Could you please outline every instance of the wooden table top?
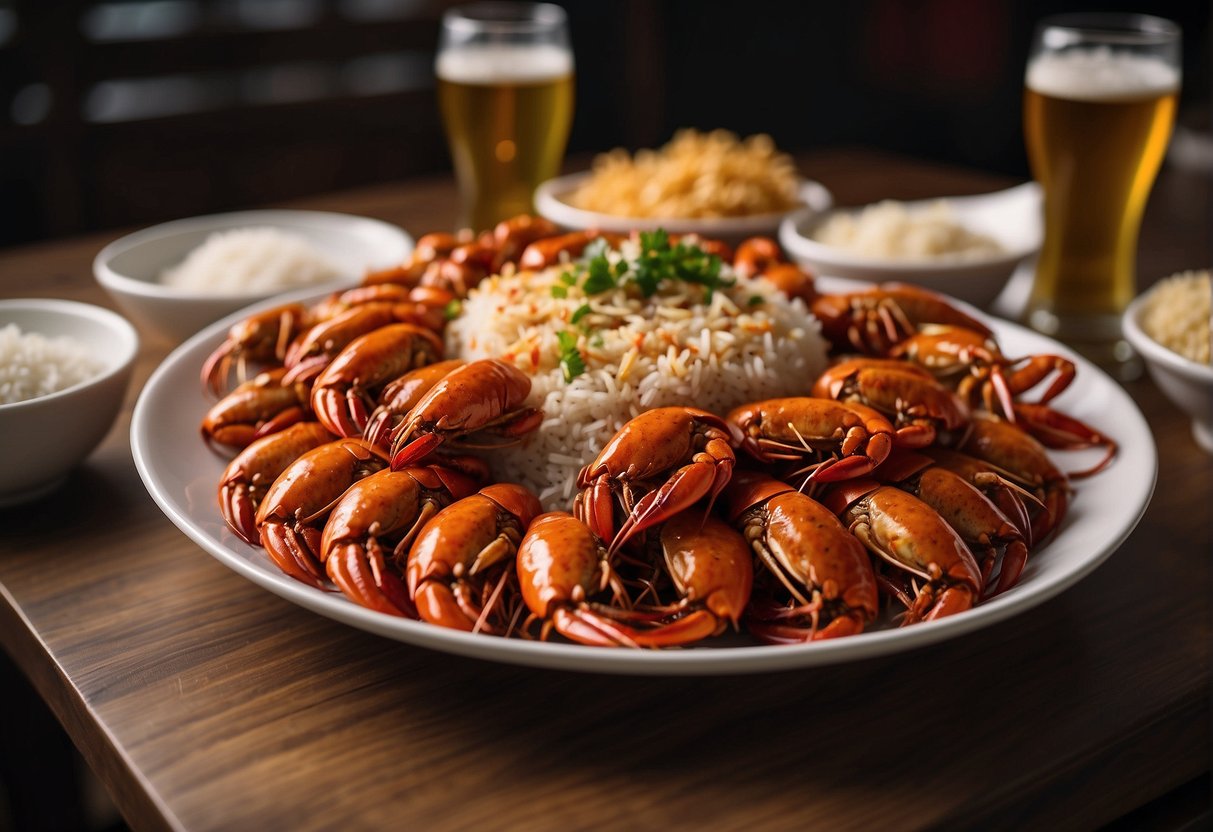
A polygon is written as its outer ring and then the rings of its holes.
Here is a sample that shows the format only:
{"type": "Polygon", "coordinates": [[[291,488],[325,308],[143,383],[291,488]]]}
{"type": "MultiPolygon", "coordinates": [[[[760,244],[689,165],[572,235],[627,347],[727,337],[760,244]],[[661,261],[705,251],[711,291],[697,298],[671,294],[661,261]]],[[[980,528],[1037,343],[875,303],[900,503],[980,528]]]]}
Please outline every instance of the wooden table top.
{"type": "MultiPolygon", "coordinates": [[[[180,533],[151,501],[134,468],[129,445],[130,411],[146,378],[173,346],[147,336],[122,415],[102,445],[57,494],[0,514],[0,640],[51,707],[135,829],[590,828],[1091,828],[1122,816],[1210,771],[1210,458],[1196,447],[1185,419],[1146,378],[1125,385],[1155,432],[1161,466],[1157,489],[1144,519],[1118,552],[1088,578],[1032,611],[947,642],[887,657],[768,675],[691,678],[618,677],[521,668],[450,656],[376,637],[303,610],[229,571],[180,533]]],[[[861,151],[832,151],[803,156],[802,169],[831,188],[840,203],[980,192],[1012,183],[1003,178],[861,151]]],[[[1208,182],[1167,170],[1151,199],[1141,240],[1140,283],[1208,262],[1208,182]]],[[[112,233],[0,251],[0,297],[53,296],[113,306],[91,278],[91,259],[112,233]]],[[[456,210],[453,184],[441,177],[328,196],[297,205],[376,216],[418,233],[450,226],[456,210]]]]}

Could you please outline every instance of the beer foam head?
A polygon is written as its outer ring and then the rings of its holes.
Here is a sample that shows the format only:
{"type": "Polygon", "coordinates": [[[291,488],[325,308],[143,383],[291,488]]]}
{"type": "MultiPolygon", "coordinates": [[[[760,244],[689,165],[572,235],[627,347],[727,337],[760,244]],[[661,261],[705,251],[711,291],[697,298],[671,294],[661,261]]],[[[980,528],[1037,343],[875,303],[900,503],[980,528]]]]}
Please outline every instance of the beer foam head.
{"type": "Polygon", "coordinates": [[[442,80],[458,83],[484,85],[496,83],[534,83],[569,76],[574,71],[571,51],[554,45],[522,45],[494,44],[462,46],[441,50],[436,61],[436,74],[442,80]]]}
{"type": "Polygon", "coordinates": [[[1160,96],[1178,91],[1180,81],[1179,70],[1157,57],[1111,50],[1105,47],[1086,49],[1073,49],[1062,52],[1040,54],[1029,63],[1026,75],[1026,86],[1037,93],[1063,99],[1096,101],[1119,101],[1160,96]]]}

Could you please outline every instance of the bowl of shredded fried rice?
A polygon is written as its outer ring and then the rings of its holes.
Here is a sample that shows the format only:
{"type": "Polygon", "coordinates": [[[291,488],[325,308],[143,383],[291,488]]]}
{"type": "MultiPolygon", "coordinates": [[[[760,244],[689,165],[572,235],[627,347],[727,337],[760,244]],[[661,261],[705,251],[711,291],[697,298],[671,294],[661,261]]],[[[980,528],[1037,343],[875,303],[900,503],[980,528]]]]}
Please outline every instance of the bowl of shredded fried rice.
{"type": "Polygon", "coordinates": [[[632,155],[620,148],[596,157],[589,171],[562,176],[541,184],[534,195],[537,213],[568,230],[596,229],[621,233],[662,229],[672,234],[697,234],[735,244],[752,235],[775,236],[782,220],[792,211],[826,212],[834,203],[831,194],[822,184],[802,178],[790,156],[777,151],[771,137],[761,134],[742,139],[724,129],[705,133],[684,129],[658,150],[641,149],[632,155]]]}

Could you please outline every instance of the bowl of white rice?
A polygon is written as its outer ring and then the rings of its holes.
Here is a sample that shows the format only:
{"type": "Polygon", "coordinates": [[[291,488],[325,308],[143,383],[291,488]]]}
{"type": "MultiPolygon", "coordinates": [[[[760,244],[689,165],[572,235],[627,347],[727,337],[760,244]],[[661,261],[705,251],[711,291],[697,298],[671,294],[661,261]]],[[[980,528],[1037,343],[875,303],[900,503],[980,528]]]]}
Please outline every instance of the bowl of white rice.
{"type": "Polygon", "coordinates": [[[1213,369],[1210,346],[1213,335],[1213,290],[1208,269],[1183,272],[1164,279],[1136,299],[1125,312],[1122,323],[1125,337],[1144,360],[1151,377],[1167,397],[1191,417],[1193,434],[1198,444],[1208,452],[1213,453],[1213,369]]]}
{"type": "Polygon", "coordinates": [[[0,301],[0,507],[37,499],[61,484],[73,468],[90,454],[110,430],[124,400],[140,341],[134,327],[120,315],[93,305],[55,299],[17,299],[0,301]]]}
{"type": "Polygon", "coordinates": [[[1040,188],[1035,182],[1009,189],[975,196],[950,197],[908,202],[885,200],[858,208],[840,209],[826,213],[802,211],[786,218],[780,227],[780,242],[793,258],[816,274],[875,282],[896,281],[920,285],[981,307],[988,307],[1004,288],[1019,265],[1038,251],[1042,238],[1042,204],[1040,188]]]}
{"type": "Polygon", "coordinates": [[[250,304],[287,292],[307,287],[334,290],[357,285],[368,271],[391,267],[404,261],[414,246],[411,237],[396,226],[368,218],[318,211],[256,210],[195,217],[160,224],[120,238],[102,249],[94,260],[94,276],[138,327],[177,343],[212,322],[250,304]]]}

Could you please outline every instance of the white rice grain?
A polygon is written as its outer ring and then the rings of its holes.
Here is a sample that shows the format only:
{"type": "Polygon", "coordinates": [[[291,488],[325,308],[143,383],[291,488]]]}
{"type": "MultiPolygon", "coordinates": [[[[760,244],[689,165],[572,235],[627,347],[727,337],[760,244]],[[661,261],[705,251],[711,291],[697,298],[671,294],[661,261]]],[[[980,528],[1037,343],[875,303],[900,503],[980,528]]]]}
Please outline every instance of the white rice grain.
{"type": "Polygon", "coordinates": [[[67,336],[49,338],[37,333],[22,333],[18,325],[10,323],[0,329],[0,404],[11,404],[44,396],[64,390],[99,375],[104,368],[104,364],[93,357],[86,346],[67,336]]]}

